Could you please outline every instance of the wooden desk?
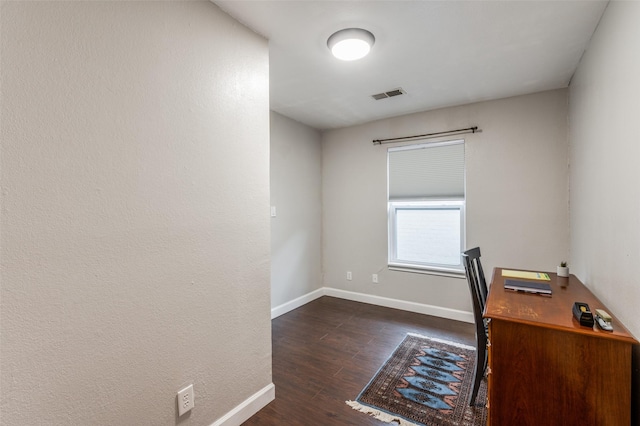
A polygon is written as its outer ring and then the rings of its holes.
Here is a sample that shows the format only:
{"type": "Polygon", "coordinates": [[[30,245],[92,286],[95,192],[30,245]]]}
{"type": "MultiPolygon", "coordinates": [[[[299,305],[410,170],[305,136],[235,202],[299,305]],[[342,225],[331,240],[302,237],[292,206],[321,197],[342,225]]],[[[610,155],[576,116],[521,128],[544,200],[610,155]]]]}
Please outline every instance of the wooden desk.
{"type": "Polygon", "coordinates": [[[495,268],[485,310],[484,317],[489,318],[488,383],[489,424],[502,426],[523,425],[581,425],[620,425],[629,426],[631,413],[631,346],[638,343],[607,308],[572,274],[565,289],[560,286],[557,275],[549,272],[553,294],[549,297],[505,290],[502,268],[495,268]],[[613,332],[601,331],[596,324],[593,328],[580,326],[571,313],[575,301],[587,303],[593,312],[597,309],[605,309],[612,317],[613,332]]]}

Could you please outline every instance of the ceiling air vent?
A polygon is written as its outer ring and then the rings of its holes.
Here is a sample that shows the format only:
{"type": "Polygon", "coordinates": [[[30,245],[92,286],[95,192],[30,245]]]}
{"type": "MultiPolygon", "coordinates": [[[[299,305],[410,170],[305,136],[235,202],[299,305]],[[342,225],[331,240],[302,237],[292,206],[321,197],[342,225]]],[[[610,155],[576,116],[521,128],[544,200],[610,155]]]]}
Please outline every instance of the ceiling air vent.
{"type": "Polygon", "coordinates": [[[405,94],[407,93],[402,89],[400,88],[389,91],[372,95],[372,99],[379,100],[388,98],[405,94]]]}

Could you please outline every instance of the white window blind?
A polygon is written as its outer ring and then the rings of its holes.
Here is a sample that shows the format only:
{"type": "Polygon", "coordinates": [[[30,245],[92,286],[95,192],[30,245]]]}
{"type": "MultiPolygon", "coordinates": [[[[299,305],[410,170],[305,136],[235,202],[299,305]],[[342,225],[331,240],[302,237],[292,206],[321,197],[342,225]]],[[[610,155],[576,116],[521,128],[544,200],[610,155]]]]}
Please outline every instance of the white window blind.
{"type": "Polygon", "coordinates": [[[388,152],[388,186],[389,201],[400,200],[431,199],[464,199],[464,140],[435,143],[394,148],[390,148],[388,152]]]}

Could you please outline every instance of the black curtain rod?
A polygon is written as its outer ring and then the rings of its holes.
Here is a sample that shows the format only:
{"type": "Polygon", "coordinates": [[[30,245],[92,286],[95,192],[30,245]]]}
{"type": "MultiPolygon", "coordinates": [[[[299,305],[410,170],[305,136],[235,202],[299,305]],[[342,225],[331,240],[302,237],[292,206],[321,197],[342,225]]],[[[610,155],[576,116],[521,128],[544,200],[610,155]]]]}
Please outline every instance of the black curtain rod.
{"type": "Polygon", "coordinates": [[[461,134],[473,133],[477,133],[481,132],[476,125],[473,127],[467,128],[448,131],[438,132],[419,135],[410,136],[393,138],[383,139],[377,139],[372,141],[374,145],[378,144],[393,143],[393,142],[406,141],[416,139],[422,139],[433,138],[443,136],[449,136],[461,134]]]}

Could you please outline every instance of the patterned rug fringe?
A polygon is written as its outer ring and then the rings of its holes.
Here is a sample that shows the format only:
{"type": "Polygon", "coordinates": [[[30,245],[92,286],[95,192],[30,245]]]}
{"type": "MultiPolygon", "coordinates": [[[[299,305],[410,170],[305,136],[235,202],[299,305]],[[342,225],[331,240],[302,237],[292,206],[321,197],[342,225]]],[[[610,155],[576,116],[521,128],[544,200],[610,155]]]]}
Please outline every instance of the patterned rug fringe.
{"type": "Polygon", "coordinates": [[[417,333],[407,333],[407,335],[413,336],[438,342],[465,349],[470,350],[476,350],[476,347],[467,345],[460,343],[438,338],[427,336],[422,335],[417,333]]]}
{"type": "Polygon", "coordinates": [[[368,414],[373,417],[383,422],[388,423],[397,422],[399,426],[420,426],[417,424],[385,412],[366,405],[361,404],[356,401],[345,401],[347,405],[351,406],[355,410],[364,413],[368,414]]]}

